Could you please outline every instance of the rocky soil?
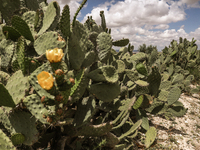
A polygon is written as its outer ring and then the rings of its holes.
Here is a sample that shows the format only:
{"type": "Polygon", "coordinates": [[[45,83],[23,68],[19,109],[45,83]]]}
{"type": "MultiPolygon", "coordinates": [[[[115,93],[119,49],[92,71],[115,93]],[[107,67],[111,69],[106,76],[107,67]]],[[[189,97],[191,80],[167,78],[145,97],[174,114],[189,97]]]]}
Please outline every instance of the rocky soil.
{"type": "Polygon", "coordinates": [[[200,95],[198,94],[194,94],[193,96],[189,96],[183,93],[182,93],[180,99],[179,97],[179,101],[183,103],[185,107],[185,108],[189,108],[185,116],[177,118],[173,118],[172,120],[167,120],[163,118],[155,116],[152,116],[151,121],[155,126],[158,130],[157,139],[155,146],[152,146],[152,149],[181,150],[200,150],[200,95]]]}

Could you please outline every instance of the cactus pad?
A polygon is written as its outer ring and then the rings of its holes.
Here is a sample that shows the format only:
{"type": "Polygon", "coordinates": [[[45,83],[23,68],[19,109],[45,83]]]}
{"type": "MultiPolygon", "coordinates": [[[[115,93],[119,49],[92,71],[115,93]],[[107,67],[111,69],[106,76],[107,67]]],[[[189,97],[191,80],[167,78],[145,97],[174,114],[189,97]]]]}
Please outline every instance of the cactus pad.
{"type": "Polygon", "coordinates": [[[23,36],[27,39],[31,41],[32,43],[34,40],[34,39],[30,29],[26,22],[20,17],[18,16],[13,16],[12,19],[12,26],[23,36]]]}
{"type": "Polygon", "coordinates": [[[53,31],[49,31],[51,32],[47,32],[38,37],[36,41],[34,43],[34,47],[36,51],[39,54],[37,55],[41,55],[45,53],[46,51],[47,50],[57,48],[61,49],[65,47],[65,42],[63,41],[58,41],[58,33],[53,31]]]}
{"type": "Polygon", "coordinates": [[[37,133],[38,135],[38,132],[36,128],[35,121],[36,121],[35,117],[33,117],[30,113],[22,111],[18,111],[11,113],[9,117],[10,122],[17,133],[20,133],[24,135],[25,137],[25,141],[22,143],[26,145],[31,145],[36,142],[37,142],[38,138],[37,133]]]}
{"type": "Polygon", "coordinates": [[[122,47],[127,45],[129,43],[129,39],[120,39],[122,40],[118,40],[111,43],[115,46],[119,46],[122,47]]]}
{"type": "Polygon", "coordinates": [[[23,74],[21,70],[20,70],[16,72],[9,78],[9,79],[7,83],[6,88],[9,92],[12,97],[15,104],[17,105],[22,99],[23,98],[24,98],[26,91],[27,90],[29,89],[29,85],[28,78],[23,76],[23,74]]]}
{"type": "Polygon", "coordinates": [[[49,124],[48,123],[44,117],[43,119],[43,115],[47,115],[48,113],[48,111],[41,102],[40,97],[38,95],[34,94],[31,95],[26,97],[23,102],[24,102],[25,105],[29,110],[33,116],[41,122],[45,124],[49,124]]]}
{"type": "Polygon", "coordinates": [[[153,143],[154,142],[157,135],[157,132],[155,127],[153,127],[149,128],[149,129],[146,133],[145,144],[146,148],[149,148],[153,143]]]}
{"type": "Polygon", "coordinates": [[[168,105],[170,105],[176,102],[179,98],[181,94],[181,90],[177,87],[175,87],[171,89],[168,95],[167,99],[168,105]]]}
{"type": "Polygon", "coordinates": [[[5,133],[0,129],[0,149],[5,150],[15,150],[15,148],[10,139],[9,140],[9,136],[8,138],[5,133]]]}
{"type": "Polygon", "coordinates": [[[110,56],[112,48],[112,42],[111,35],[107,33],[103,32],[99,34],[96,41],[97,41],[97,50],[99,51],[98,56],[100,60],[100,61],[104,62],[108,61],[107,60],[110,56]]]}
{"type": "Polygon", "coordinates": [[[118,81],[118,74],[115,68],[116,67],[110,66],[104,66],[102,67],[97,68],[99,69],[94,70],[87,75],[88,77],[94,81],[99,82],[107,82],[114,83],[118,81]]]}
{"type": "Polygon", "coordinates": [[[5,87],[0,83],[0,96],[1,94],[0,102],[0,106],[14,107],[15,105],[15,104],[11,96],[5,87]]]}
{"type": "Polygon", "coordinates": [[[109,83],[100,83],[96,84],[92,84],[89,90],[90,92],[96,96],[96,97],[104,102],[110,102],[114,100],[114,98],[116,98],[120,93],[120,87],[118,83],[113,84],[109,83]]]}

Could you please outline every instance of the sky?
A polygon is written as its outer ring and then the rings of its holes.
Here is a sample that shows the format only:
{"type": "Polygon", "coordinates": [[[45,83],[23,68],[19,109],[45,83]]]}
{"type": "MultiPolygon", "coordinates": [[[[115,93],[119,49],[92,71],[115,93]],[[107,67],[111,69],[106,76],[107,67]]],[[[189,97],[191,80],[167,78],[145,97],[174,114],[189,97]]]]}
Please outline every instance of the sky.
{"type": "MultiPolygon", "coordinates": [[[[168,47],[173,39],[179,41],[179,37],[186,38],[191,41],[193,37],[200,48],[200,0],[88,0],[84,7],[80,12],[77,18],[82,24],[87,20],[87,16],[91,16],[96,22],[99,26],[101,23],[101,19],[99,13],[103,10],[105,15],[107,28],[111,28],[111,34],[113,41],[118,40],[124,38],[129,38],[131,45],[134,45],[134,49],[137,50],[139,46],[143,44],[157,46],[157,48],[160,52],[166,46],[168,47]]],[[[82,0],[57,0],[61,8],[61,13],[63,7],[67,4],[70,8],[70,15],[72,19],[82,0]]],[[[48,0],[46,1],[50,2],[53,0],[48,0]]]]}

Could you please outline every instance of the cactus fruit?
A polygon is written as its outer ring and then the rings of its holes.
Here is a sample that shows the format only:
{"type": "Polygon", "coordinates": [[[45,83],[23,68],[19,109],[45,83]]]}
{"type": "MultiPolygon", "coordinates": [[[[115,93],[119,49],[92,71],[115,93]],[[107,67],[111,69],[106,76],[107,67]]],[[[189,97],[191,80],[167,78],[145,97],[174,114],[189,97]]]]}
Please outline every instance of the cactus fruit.
{"type": "Polygon", "coordinates": [[[25,140],[25,136],[23,134],[19,133],[16,133],[11,136],[11,140],[13,144],[13,145],[17,145],[22,144],[25,140]]]}

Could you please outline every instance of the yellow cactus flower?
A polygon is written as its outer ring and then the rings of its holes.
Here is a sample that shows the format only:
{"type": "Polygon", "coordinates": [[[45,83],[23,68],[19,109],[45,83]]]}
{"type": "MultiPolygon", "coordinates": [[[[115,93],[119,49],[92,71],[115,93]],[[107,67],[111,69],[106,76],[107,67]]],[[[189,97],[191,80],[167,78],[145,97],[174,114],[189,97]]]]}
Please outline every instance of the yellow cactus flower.
{"type": "Polygon", "coordinates": [[[46,57],[51,63],[55,63],[60,62],[62,58],[64,55],[63,50],[58,48],[54,48],[54,49],[47,50],[46,53],[46,57]]]}
{"type": "Polygon", "coordinates": [[[37,75],[38,82],[42,88],[46,90],[50,90],[53,86],[54,79],[52,75],[49,73],[45,71],[42,71],[41,73],[37,75]]]}

